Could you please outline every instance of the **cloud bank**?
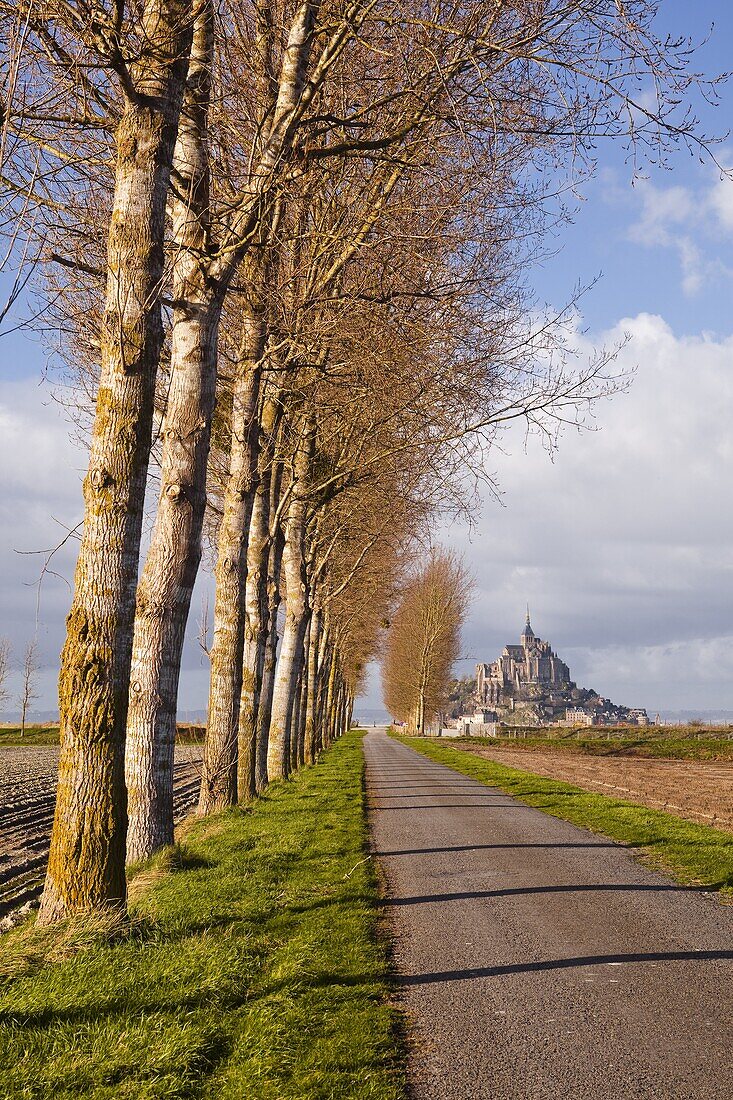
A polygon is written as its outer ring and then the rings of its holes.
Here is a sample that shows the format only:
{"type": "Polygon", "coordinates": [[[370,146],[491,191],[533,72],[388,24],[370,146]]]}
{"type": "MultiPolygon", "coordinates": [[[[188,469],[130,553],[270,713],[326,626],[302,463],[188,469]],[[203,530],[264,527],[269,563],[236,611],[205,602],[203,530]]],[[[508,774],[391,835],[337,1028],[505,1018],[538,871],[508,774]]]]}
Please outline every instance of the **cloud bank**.
{"type": "MultiPolygon", "coordinates": [[[[622,703],[658,709],[733,709],[733,434],[733,340],[677,335],[662,317],[641,313],[592,338],[576,338],[583,355],[631,335],[618,366],[638,369],[630,391],[598,407],[595,432],[566,432],[553,462],[533,438],[525,450],[520,432],[505,439],[507,454],[495,454],[504,507],[489,500],[473,533],[452,529],[438,537],[463,548],[477,579],[476,597],[464,638],[465,672],[476,660],[493,659],[505,643],[517,639],[529,600],[535,629],[567,659],[577,680],[622,703]]],[[[13,552],[52,548],[81,517],[81,481],[87,457],[69,438],[69,426],[47,391],[28,379],[0,383],[0,521],[4,533],[0,553],[0,634],[11,637],[17,657],[36,628],[36,587],[43,558],[13,552]]],[[[70,591],[64,580],[48,575],[41,591],[39,626],[43,697],[36,706],[45,711],[56,707],[55,683],[70,591]]],[[[193,640],[188,641],[182,685],[181,711],[205,708],[208,672],[193,640]]],[[[76,544],[71,541],[52,561],[54,571],[71,581],[76,544]]],[[[372,703],[379,700],[375,681],[369,691],[372,703]]],[[[199,601],[195,596],[191,619],[199,617],[199,601]]]]}
{"type": "Polygon", "coordinates": [[[504,508],[488,505],[474,535],[463,537],[464,549],[477,577],[476,599],[465,639],[465,652],[480,659],[493,659],[500,647],[520,634],[526,600],[531,603],[534,628],[568,659],[579,682],[624,703],[659,708],[733,708],[733,514],[732,510],[733,446],[729,426],[733,408],[733,338],[677,337],[661,317],[642,314],[622,321],[596,341],[580,340],[580,349],[591,353],[593,343],[611,344],[627,333],[632,337],[619,356],[619,366],[638,369],[630,392],[612,399],[597,410],[597,431],[565,435],[553,463],[531,439],[525,454],[518,439],[496,469],[504,491],[504,508]]]}

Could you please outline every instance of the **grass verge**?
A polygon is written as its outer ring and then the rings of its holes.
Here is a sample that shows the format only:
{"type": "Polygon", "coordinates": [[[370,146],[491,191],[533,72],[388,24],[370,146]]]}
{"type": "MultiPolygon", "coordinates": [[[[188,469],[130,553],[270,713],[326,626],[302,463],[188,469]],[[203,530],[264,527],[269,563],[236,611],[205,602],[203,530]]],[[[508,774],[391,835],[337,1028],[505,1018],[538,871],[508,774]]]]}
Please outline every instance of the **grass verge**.
{"type": "Polygon", "coordinates": [[[506,737],[463,737],[454,739],[460,744],[525,751],[541,751],[566,755],[586,755],[604,757],[658,758],[684,760],[715,761],[733,760],[733,740],[708,738],[699,740],[683,739],[615,738],[587,738],[577,739],[533,737],[510,738],[506,737]]]}
{"type": "Polygon", "coordinates": [[[724,896],[733,897],[733,834],[689,822],[662,811],[658,811],[626,801],[588,791],[569,784],[502,765],[434,741],[395,735],[400,741],[431,759],[460,773],[497,788],[529,805],[623,844],[634,850],[656,869],[664,871],[682,883],[720,891],[724,896]]]}
{"type": "Polygon", "coordinates": [[[145,867],[132,882],[132,921],[125,930],[85,927],[78,932],[25,927],[0,940],[0,1096],[62,1100],[85,1097],[146,1100],[192,1097],[246,1100],[396,1100],[404,1095],[401,1056],[395,1036],[396,1013],[387,1005],[386,951],[377,938],[376,885],[371,861],[366,860],[360,733],[351,731],[316,766],[269,790],[250,812],[232,811],[187,827],[182,844],[145,867]]]}

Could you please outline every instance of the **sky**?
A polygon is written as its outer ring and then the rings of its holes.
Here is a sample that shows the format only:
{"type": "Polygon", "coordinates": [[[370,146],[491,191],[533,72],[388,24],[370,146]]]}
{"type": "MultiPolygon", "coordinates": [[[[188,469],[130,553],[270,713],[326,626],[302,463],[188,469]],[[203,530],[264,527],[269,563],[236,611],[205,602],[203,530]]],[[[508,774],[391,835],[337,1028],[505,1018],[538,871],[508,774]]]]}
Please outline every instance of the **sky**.
{"type": "MultiPolygon", "coordinates": [[[[619,145],[599,145],[595,177],[585,185],[572,225],[562,227],[552,244],[553,255],[529,274],[539,300],[558,308],[570,299],[577,284],[597,283],[582,298],[572,343],[581,356],[623,342],[616,365],[634,373],[630,388],[597,406],[590,431],[566,431],[551,458],[536,438],[510,433],[495,454],[492,471],[502,491],[499,503],[488,496],[472,529],[436,530],[436,539],[462,550],[477,582],[458,671],[469,676],[476,661],[493,660],[507,642],[517,642],[529,602],[534,628],[570,665],[574,679],[619,703],[663,711],[733,711],[733,300],[733,182],[721,180],[718,168],[680,151],[664,169],[636,175],[619,145]]],[[[0,336],[0,635],[10,638],[18,664],[25,644],[37,636],[41,667],[36,713],[55,711],[57,674],[76,546],[73,536],[54,556],[38,590],[45,557],[79,523],[85,457],[54,395],[54,365],[37,339],[21,331],[0,336]]],[[[733,31],[733,7],[723,0],[700,0],[693,9],[681,0],[664,0],[664,27],[702,38],[716,25],[695,66],[711,75],[729,66],[733,31]]],[[[194,638],[203,592],[211,588],[205,575],[194,598],[181,687],[180,712],[183,717],[206,707],[207,669],[194,638]]],[[[707,129],[721,134],[733,124],[733,82],[722,91],[719,109],[700,108],[707,129]]],[[[378,674],[373,668],[361,710],[380,707],[378,674]]],[[[733,166],[733,137],[717,151],[722,163],[733,166]]],[[[12,701],[0,719],[11,717],[12,701]]]]}

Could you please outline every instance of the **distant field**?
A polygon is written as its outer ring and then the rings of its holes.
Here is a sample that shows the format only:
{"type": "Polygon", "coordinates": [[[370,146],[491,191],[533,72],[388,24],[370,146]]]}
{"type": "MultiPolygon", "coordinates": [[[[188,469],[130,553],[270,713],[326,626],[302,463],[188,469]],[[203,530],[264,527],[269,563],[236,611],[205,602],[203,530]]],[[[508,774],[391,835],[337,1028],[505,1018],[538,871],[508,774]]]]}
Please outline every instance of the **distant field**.
{"type": "Polygon", "coordinates": [[[0,728],[0,746],[30,746],[57,745],[59,741],[59,725],[34,725],[26,726],[25,735],[21,736],[21,726],[14,727],[10,726],[0,728]]]}
{"type": "Polygon", "coordinates": [[[547,727],[545,732],[538,732],[537,726],[502,726],[504,738],[511,741],[530,739],[545,741],[629,741],[636,742],[659,741],[733,740],[733,725],[695,725],[684,726],[658,726],[638,727],[634,726],[582,727],[547,727]]]}
{"type": "Polygon", "coordinates": [[[611,792],[650,808],[660,808],[692,821],[701,821],[729,832],[733,831],[733,743],[726,741],[690,741],[610,742],[594,740],[574,742],[548,740],[541,738],[522,740],[491,738],[450,740],[455,749],[534,774],[567,782],[589,790],[611,792]]]}
{"type": "Polygon", "coordinates": [[[564,754],[615,757],[661,758],[681,760],[733,760],[733,739],[716,737],[712,731],[698,740],[683,736],[671,738],[639,736],[631,737],[593,738],[541,737],[468,737],[455,739],[455,744],[503,747],[516,751],[560,753],[564,754]]]}
{"type": "MultiPolygon", "coordinates": [[[[21,736],[21,726],[12,726],[0,727],[0,747],[16,747],[48,746],[59,745],[59,725],[35,725],[26,727],[25,735],[21,736]]],[[[205,726],[179,724],[176,739],[179,744],[203,744],[205,732],[205,726]]]]}

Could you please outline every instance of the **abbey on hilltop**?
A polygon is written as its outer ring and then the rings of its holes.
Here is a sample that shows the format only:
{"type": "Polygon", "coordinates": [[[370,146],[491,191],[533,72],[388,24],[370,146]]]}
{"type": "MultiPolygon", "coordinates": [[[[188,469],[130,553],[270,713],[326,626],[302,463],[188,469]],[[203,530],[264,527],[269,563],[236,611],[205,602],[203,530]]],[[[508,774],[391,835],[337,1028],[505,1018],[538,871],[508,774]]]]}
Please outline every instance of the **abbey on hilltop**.
{"type": "Polygon", "coordinates": [[[569,667],[555,653],[548,642],[537,637],[532,629],[528,607],[525,626],[518,644],[507,644],[498,659],[491,664],[483,663],[476,666],[476,701],[481,719],[486,722],[499,721],[534,725],[557,721],[584,725],[626,723],[646,724],[648,720],[645,710],[615,705],[591,689],[580,688],[572,681],[569,667]]]}

